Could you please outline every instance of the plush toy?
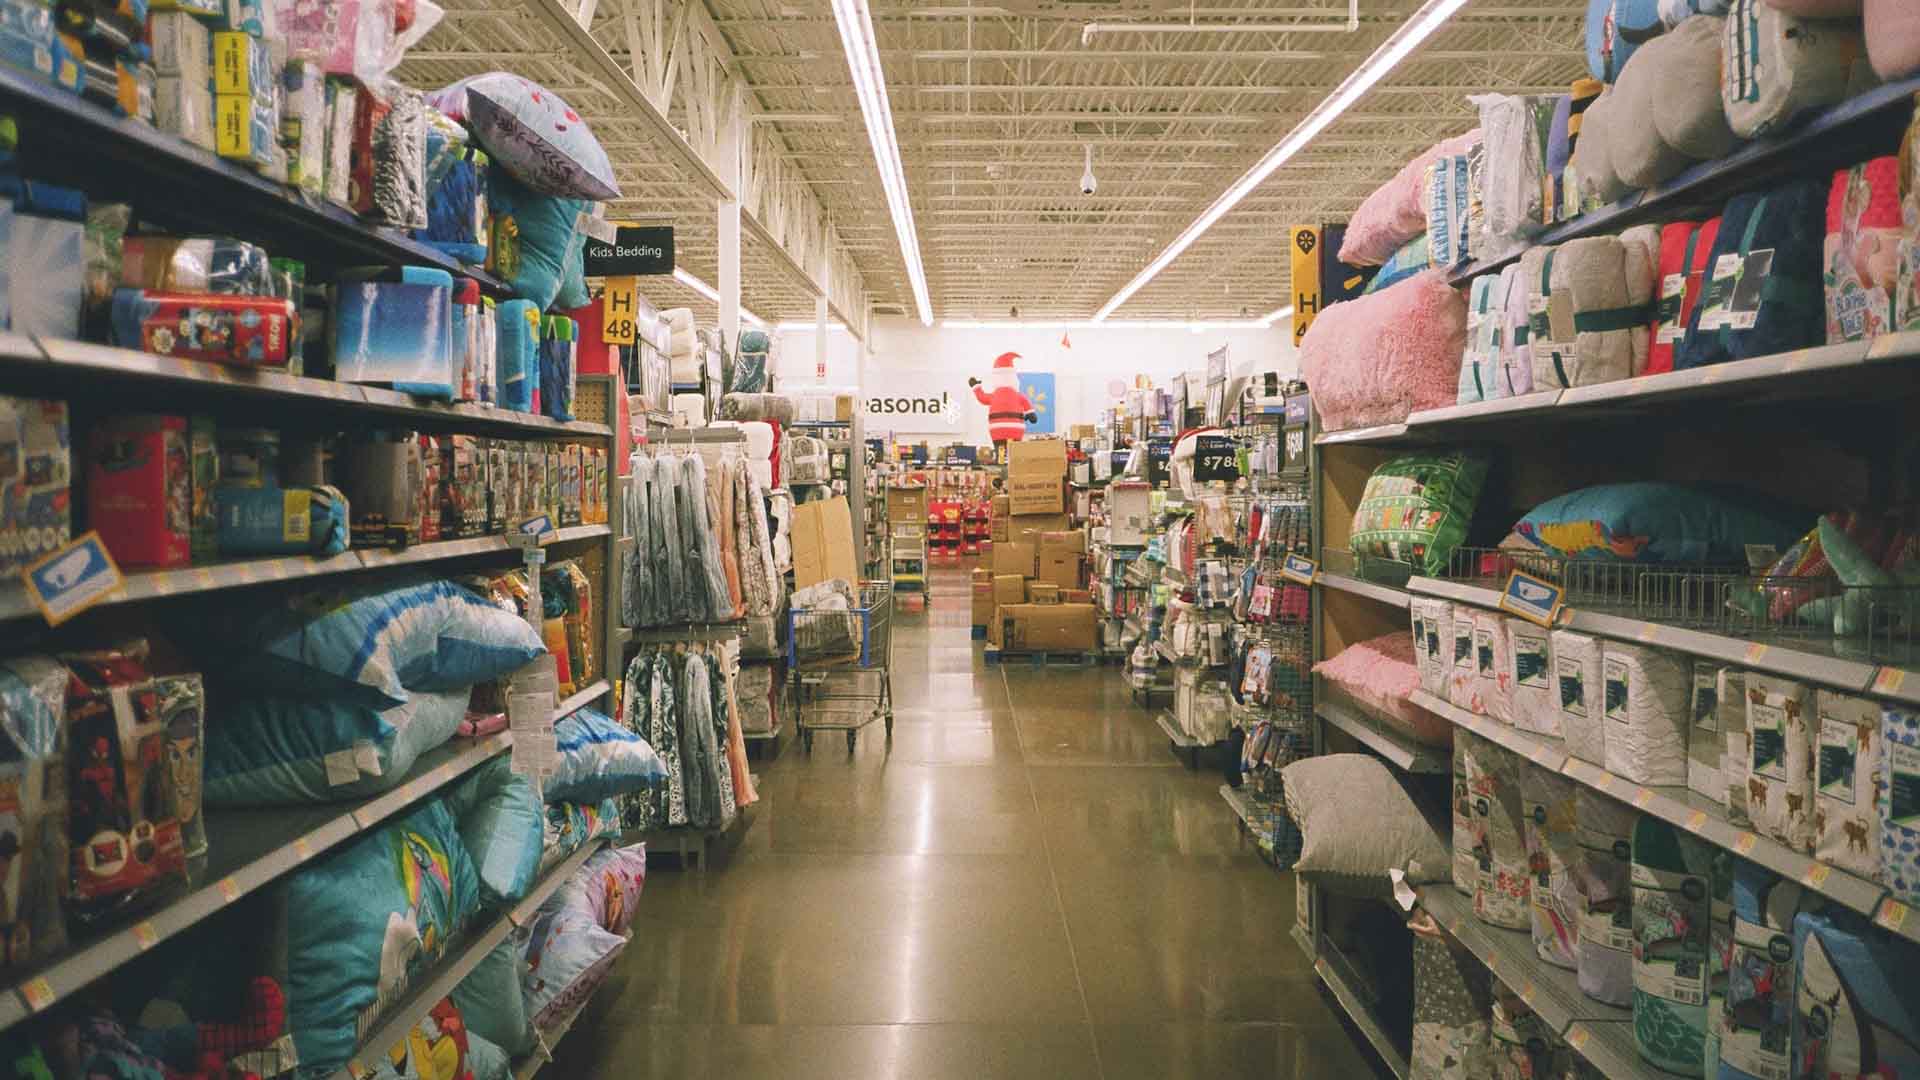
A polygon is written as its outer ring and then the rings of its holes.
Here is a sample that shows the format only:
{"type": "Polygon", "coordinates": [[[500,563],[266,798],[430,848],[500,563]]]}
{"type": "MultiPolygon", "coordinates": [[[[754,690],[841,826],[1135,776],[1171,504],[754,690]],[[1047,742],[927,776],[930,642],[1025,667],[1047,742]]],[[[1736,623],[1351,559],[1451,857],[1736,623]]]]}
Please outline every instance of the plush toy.
{"type": "Polygon", "coordinates": [[[994,442],[1019,441],[1024,437],[1025,424],[1038,420],[1032,404],[1020,391],[1012,362],[1021,356],[1011,351],[1000,355],[994,362],[990,383],[991,389],[982,389],[982,381],[971,377],[968,382],[977,400],[989,409],[989,435],[994,442]]]}

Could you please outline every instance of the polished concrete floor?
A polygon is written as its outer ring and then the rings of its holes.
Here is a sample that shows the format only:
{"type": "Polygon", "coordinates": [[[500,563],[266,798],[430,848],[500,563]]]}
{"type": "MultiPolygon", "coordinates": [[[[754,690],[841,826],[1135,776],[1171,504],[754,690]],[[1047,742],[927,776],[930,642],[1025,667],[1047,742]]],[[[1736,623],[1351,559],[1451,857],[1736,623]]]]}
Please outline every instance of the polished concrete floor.
{"type": "Polygon", "coordinates": [[[702,873],[655,856],[630,946],[544,1074],[557,1077],[870,1078],[1355,1078],[1376,1076],[1288,933],[1295,909],[1291,878],[1261,863],[1218,794],[1218,774],[1190,772],[1174,758],[1152,717],[1132,703],[1115,668],[987,667],[970,635],[966,569],[938,571],[930,610],[897,616],[894,640],[895,729],[890,745],[876,725],[849,758],[842,738],[820,737],[809,755],[787,738],[774,759],[756,761],[762,799],[744,833],[702,873]]]}

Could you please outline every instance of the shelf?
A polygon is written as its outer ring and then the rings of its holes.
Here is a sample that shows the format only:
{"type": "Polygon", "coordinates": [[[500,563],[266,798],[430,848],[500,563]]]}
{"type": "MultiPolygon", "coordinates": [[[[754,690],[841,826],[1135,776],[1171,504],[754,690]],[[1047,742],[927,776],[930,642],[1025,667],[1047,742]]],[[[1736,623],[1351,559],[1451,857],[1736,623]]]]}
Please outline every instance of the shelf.
{"type": "Polygon", "coordinates": [[[600,679],[585,687],[560,702],[553,715],[558,720],[569,716],[583,708],[590,706],[600,698],[608,694],[612,690],[611,683],[606,679],[600,679]]]}
{"type": "MultiPolygon", "coordinates": [[[[127,572],[122,590],[98,601],[98,607],[273,583],[301,581],[305,579],[511,551],[503,535],[493,536],[420,544],[404,549],[359,549],[332,556],[320,557],[302,555],[237,561],[176,569],[127,572]]],[[[38,611],[18,584],[0,583],[0,621],[40,616],[38,611]]],[[[608,525],[591,525],[556,530],[554,542],[561,543],[611,535],[608,525]]]]}
{"type": "MultiPolygon", "coordinates": [[[[1473,715],[1421,690],[1408,699],[1465,729],[1481,735],[1546,768],[1676,826],[1818,892],[1855,911],[1868,916],[1880,915],[1887,890],[1882,885],[1830,866],[1774,840],[1728,822],[1724,806],[1683,787],[1647,787],[1622,778],[1593,763],[1568,756],[1558,741],[1524,733],[1486,718],[1473,715]]],[[[1920,939],[1920,919],[1906,920],[1903,914],[1899,920],[1888,919],[1904,935],[1920,939]]]]}
{"type": "MultiPolygon", "coordinates": [[[[1784,644],[1751,640],[1672,626],[1641,619],[1568,607],[1557,625],[1615,640],[1636,642],[1679,651],[1727,664],[1817,683],[1853,693],[1865,692],[1880,675],[1881,668],[1865,661],[1837,656],[1821,651],[1820,639],[1795,637],[1784,644]]],[[[1416,576],[1409,581],[1408,591],[1497,610],[1499,593],[1492,588],[1416,576]]]]}
{"type": "Polygon", "coordinates": [[[1352,443],[1380,443],[1397,441],[1408,435],[1408,424],[1399,423],[1323,433],[1315,438],[1316,445],[1336,445],[1352,443]]]}
{"type": "Polygon", "coordinates": [[[1448,751],[1419,744],[1401,734],[1377,724],[1346,704],[1328,698],[1327,694],[1316,692],[1315,713],[1324,722],[1348,734],[1402,770],[1425,774],[1451,774],[1451,757],[1448,751]]]}
{"type": "Polygon", "coordinates": [[[1179,731],[1171,712],[1162,710],[1155,715],[1155,720],[1175,747],[1181,749],[1196,749],[1206,745],[1179,731]]]}
{"type": "Polygon", "coordinates": [[[272,369],[242,367],[156,355],[123,348],[57,338],[43,338],[0,333],[0,378],[43,396],[77,395],[98,396],[106,387],[141,396],[170,389],[202,408],[216,396],[236,406],[252,406],[262,401],[334,411],[357,427],[366,426],[370,414],[393,417],[413,425],[527,436],[578,436],[604,439],[612,435],[609,425],[584,421],[563,422],[538,415],[471,403],[438,402],[383,388],[290,374],[272,369]]]}
{"type": "Polygon", "coordinates": [[[354,1060],[332,1075],[332,1080],[355,1080],[370,1073],[357,1059],[370,1054],[377,1057],[406,1039],[410,1031],[476,967],[514,928],[528,925],[541,903],[557,891],[604,842],[596,840],[585,844],[555,866],[510,912],[499,916],[483,928],[458,940],[457,951],[449,949],[449,956],[385,1015],[372,1033],[360,1041],[354,1060]]]}
{"type": "Polygon", "coordinates": [[[1632,1009],[1603,1004],[1580,992],[1574,972],[1548,963],[1537,956],[1529,932],[1494,927],[1481,922],[1472,912],[1472,901],[1445,884],[1423,886],[1419,891],[1420,902],[1443,928],[1486,966],[1489,972],[1517,995],[1557,1034],[1568,1036],[1577,1023],[1588,1030],[1575,1050],[1612,1080],[1658,1077],[1664,1075],[1642,1060],[1632,1044],[1632,1009]]]}
{"type": "Polygon", "coordinates": [[[330,202],[307,202],[295,197],[291,189],[137,120],[125,117],[23,71],[0,66],[0,107],[17,120],[23,171],[38,178],[83,189],[93,201],[132,201],[142,217],[176,228],[235,236],[261,244],[274,255],[298,258],[312,266],[336,269],[370,263],[428,266],[471,277],[496,294],[507,292],[502,281],[398,232],[371,225],[330,202]]]}
{"type": "Polygon", "coordinates": [[[1314,969],[1393,1074],[1400,1080],[1405,1080],[1410,1074],[1410,1066],[1407,1060],[1394,1045],[1372,1010],[1367,1007],[1354,988],[1356,982],[1350,965],[1331,941],[1324,941],[1324,948],[1317,956],[1310,948],[1307,953],[1313,961],[1314,969]]]}
{"type": "MultiPolygon", "coordinates": [[[[1731,197],[1792,175],[1815,175],[1828,179],[1835,169],[1859,162],[1863,145],[1880,144],[1874,153],[1893,153],[1912,116],[1913,96],[1920,88],[1920,78],[1910,78],[1876,88],[1840,104],[1812,114],[1805,122],[1741,145],[1725,157],[1695,165],[1663,183],[1553,228],[1534,241],[1536,245],[1559,244],[1571,239],[1613,233],[1642,222],[1676,220],[1694,211],[1708,211],[1711,217],[1731,197]]],[[[1518,260],[1525,247],[1501,259],[1473,262],[1452,275],[1456,286],[1518,260]]]]}
{"type": "Polygon", "coordinates": [[[1315,576],[1315,584],[1369,599],[1403,609],[1409,607],[1409,596],[1405,590],[1369,582],[1359,578],[1341,574],[1323,572],[1315,576]]]}
{"type": "Polygon", "coordinates": [[[1218,789],[1221,796],[1244,827],[1252,828],[1252,812],[1251,801],[1244,791],[1235,788],[1228,784],[1222,783],[1218,789]]]}

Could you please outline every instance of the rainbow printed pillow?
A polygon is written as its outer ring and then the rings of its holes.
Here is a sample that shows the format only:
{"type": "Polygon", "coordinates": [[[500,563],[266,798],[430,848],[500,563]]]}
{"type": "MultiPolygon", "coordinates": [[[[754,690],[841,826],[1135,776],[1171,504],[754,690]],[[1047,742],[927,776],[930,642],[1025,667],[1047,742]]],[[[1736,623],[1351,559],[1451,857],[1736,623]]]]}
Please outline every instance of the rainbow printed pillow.
{"type": "Polygon", "coordinates": [[[449,118],[465,123],[493,159],[524,184],[538,192],[559,197],[603,201],[620,197],[621,192],[605,151],[582,118],[556,94],[524,78],[504,72],[493,72],[461,80],[429,95],[429,102],[449,118]]]}
{"type": "Polygon", "coordinates": [[[1593,486],[1551,499],[1535,507],[1515,525],[1515,532],[1529,544],[1549,554],[1570,559],[1675,564],[1745,565],[1747,545],[1771,546],[1778,551],[1791,547],[1812,515],[1783,506],[1763,496],[1728,490],[1697,489],[1659,481],[1593,486]]]}

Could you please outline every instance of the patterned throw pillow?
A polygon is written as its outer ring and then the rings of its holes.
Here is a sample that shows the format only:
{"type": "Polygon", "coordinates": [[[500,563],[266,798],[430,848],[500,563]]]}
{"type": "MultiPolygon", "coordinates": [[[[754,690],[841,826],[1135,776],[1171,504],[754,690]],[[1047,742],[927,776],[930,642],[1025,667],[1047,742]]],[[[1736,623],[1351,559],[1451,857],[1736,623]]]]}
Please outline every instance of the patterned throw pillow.
{"type": "Polygon", "coordinates": [[[1350,545],[1356,557],[1388,559],[1412,565],[1413,573],[1431,576],[1445,575],[1453,550],[1464,541],[1488,468],[1486,457],[1469,450],[1409,455],[1395,459],[1377,468],[1367,482],[1354,516],[1350,545]]]}
{"type": "Polygon", "coordinates": [[[495,72],[464,79],[430,95],[431,104],[452,119],[465,122],[493,159],[528,186],[543,194],[600,201],[618,198],[621,193],[605,151],[582,118],[555,93],[517,75],[495,72]]]}

